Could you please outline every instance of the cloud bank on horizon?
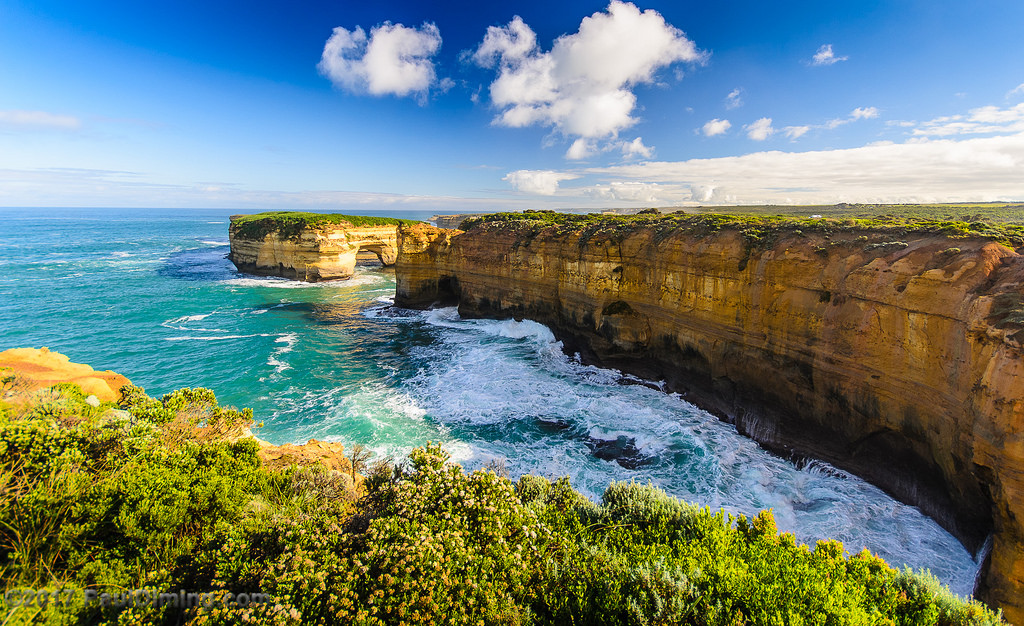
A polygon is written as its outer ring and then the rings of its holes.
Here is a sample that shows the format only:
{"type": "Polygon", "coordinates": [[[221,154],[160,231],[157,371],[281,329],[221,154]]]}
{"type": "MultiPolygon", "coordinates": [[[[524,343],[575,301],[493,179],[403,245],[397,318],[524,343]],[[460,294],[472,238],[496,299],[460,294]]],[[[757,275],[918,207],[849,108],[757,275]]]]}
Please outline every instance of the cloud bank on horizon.
{"type": "Polygon", "coordinates": [[[1000,33],[1024,8],[1004,0],[985,10],[943,0],[927,7],[768,9],[751,0],[731,23],[719,7],[683,8],[656,0],[653,7],[612,0],[601,11],[573,1],[555,6],[523,0],[509,7],[482,5],[459,10],[388,3],[347,7],[327,24],[310,10],[269,11],[253,22],[267,48],[260,61],[242,68],[245,29],[217,23],[226,40],[207,61],[201,43],[185,50],[178,36],[147,58],[130,22],[104,36],[125,46],[108,51],[88,33],[114,27],[133,4],[115,0],[108,15],[77,13],[74,3],[55,0],[54,22],[83,22],[82,33],[57,30],[14,0],[9,27],[0,23],[0,56],[11,70],[0,81],[0,205],[325,206],[494,208],[635,206],[725,203],[911,202],[1024,200],[1024,62],[1000,33]],[[17,49],[45,49],[47,42],[74,50],[65,64],[13,55],[17,49]],[[290,32],[285,23],[298,15],[325,34],[278,41],[266,33],[290,32]],[[939,42],[951,32],[972,45],[945,53],[939,42]],[[271,60],[280,60],[282,77],[270,79],[271,60]],[[905,30],[898,41],[889,35],[896,25],[905,30]]]}

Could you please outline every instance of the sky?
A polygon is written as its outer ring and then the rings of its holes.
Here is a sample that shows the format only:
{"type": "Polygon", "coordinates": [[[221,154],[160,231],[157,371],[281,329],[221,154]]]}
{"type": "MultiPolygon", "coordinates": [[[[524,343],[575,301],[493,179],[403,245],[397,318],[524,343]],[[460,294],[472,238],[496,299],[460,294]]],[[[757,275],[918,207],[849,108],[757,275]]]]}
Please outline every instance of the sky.
{"type": "Polygon", "coordinates": [[[776,203],[1023,201],[1024,185],[1024,3],[1019,0],[868,0],[790,1],[512,2],[380,0],[374,2],[178,0],[174,2],[0,0],[0,206],[70,206],[471,211],[776,203]]]}

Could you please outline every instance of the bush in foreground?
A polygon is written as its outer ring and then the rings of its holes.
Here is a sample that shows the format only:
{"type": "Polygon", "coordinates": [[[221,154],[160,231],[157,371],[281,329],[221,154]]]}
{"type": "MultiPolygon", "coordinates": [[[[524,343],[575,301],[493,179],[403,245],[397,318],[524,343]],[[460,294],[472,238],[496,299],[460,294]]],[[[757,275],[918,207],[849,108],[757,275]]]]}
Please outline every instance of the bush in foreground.
{"type": "Polygon", "coordinates": [[[209,390],[181,390],[156,401],[137,388],[125,388],[120,405],[90,406],[74,386],[58,386],[0,412],[0,572],[6,591],[22,587],[91,589],[113,593],[136,588],[266,594],[271,602],[246,606],[152,607],[49,606],[45,608],[4,606],[6,623],[197,624],[997,624],[1001,619],[977,602],[956,598],[929,575],[897,571],[866,552],[847,557],[840,543],[822,540],[812,549],[777,531],[770,511],[748,520],[684,503],[651,486],[614,482],[595,505],[567,483],[526,475],[513,482],[490,471],[464,472],[435,444],[414,450],[405,464],[378,464],[357,495],[348,477],[316,467],[275,470],[262,466],[254,439],[230,439],[251,420],[251,412],[220,408],[209,390]]]}

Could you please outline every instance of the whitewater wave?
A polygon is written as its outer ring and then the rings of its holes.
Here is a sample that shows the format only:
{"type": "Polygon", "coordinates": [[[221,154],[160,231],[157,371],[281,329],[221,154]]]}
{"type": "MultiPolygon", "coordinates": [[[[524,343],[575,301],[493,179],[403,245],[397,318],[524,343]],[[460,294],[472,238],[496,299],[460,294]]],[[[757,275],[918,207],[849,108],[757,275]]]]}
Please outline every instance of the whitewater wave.
{"type": "Polygon", "coordinates": [[[285,344],[276,348],[268,357],[267,364],[275,369],[275,373],[280,374],[293,367],[283,359],[284,355],[293,351],[298,339],[297,333],[287,333],[276,338],[274,343],[285,344]]]}
{"type": "Polygon", "coordinates": [[[190,326],[191,323],[203,321],[218,312],[216,311],[209,313],[182,316],[161,322],[161,326],[169,329],[182,331],[195,332],[216,332],[223,333],[229,331],[219,328],[209,328],[190,326]]]}
{"type": "Polygon", "coordinates": [[[255,337],[267,337],[274,336],[273,334],[265,333],[253,333],[255,334],[232,335],[210,336],[181,336],[164,338],[165,341],[219,341],[250,338],[255,337]]]}

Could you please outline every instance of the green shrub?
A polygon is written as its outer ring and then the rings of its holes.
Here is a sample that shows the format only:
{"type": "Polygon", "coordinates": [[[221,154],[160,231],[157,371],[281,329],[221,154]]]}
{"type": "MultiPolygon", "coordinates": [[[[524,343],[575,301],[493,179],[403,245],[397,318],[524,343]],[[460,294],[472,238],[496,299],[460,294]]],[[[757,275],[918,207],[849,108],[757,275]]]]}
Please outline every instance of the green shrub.
{"type": "Polygon", "coordinates": [[[418,222],[414,220],[382,217],[345,215],[333,213],[320,213],[280,211],[233,217],[232,222],[232,232],[243,239],[262,240],[268,235],[276,232],[281,237],[287,239],[297,239],[304,230],[321,228],[333,225],[343,225],[355,227],[393,225],[410,225],[418,222]]]}
{"type": "Polygon", "coordinates": [[[7,623],[179,624],[698,624],[998,624],[999,617],[976,602],[958,599],[927,572],[897,571],[867,552],[848,557],[839,542],[821,541],[812,549],[777,531],[770,510],[748,519],[682,502],[651,485],[611,483],[597,505],[573,489],[567,480],[522,476],[515,483],[488,470],[465,473],[437,444],[414,450],[405,464],[378,466],[366,482],[366,494],[355,502],[349,475],[320,468],[267,469],[260,464],[254,439],[232,440],[210,424],[251,422],[251,412],[220,408],[209,389],[179,390],[156,401],[134,386],[123,389],[122,413],[90,412],[77,404],[76,389],[61,387],[0,422],[0,574],[6,588],[67,586],[116,592],[145,586],[161,590],[268,594],[269,604],[184,609],[143,607],[8,608],[7,623]],[[58,418],[38,406],[59,397],[63,403],[58,418]]]}

